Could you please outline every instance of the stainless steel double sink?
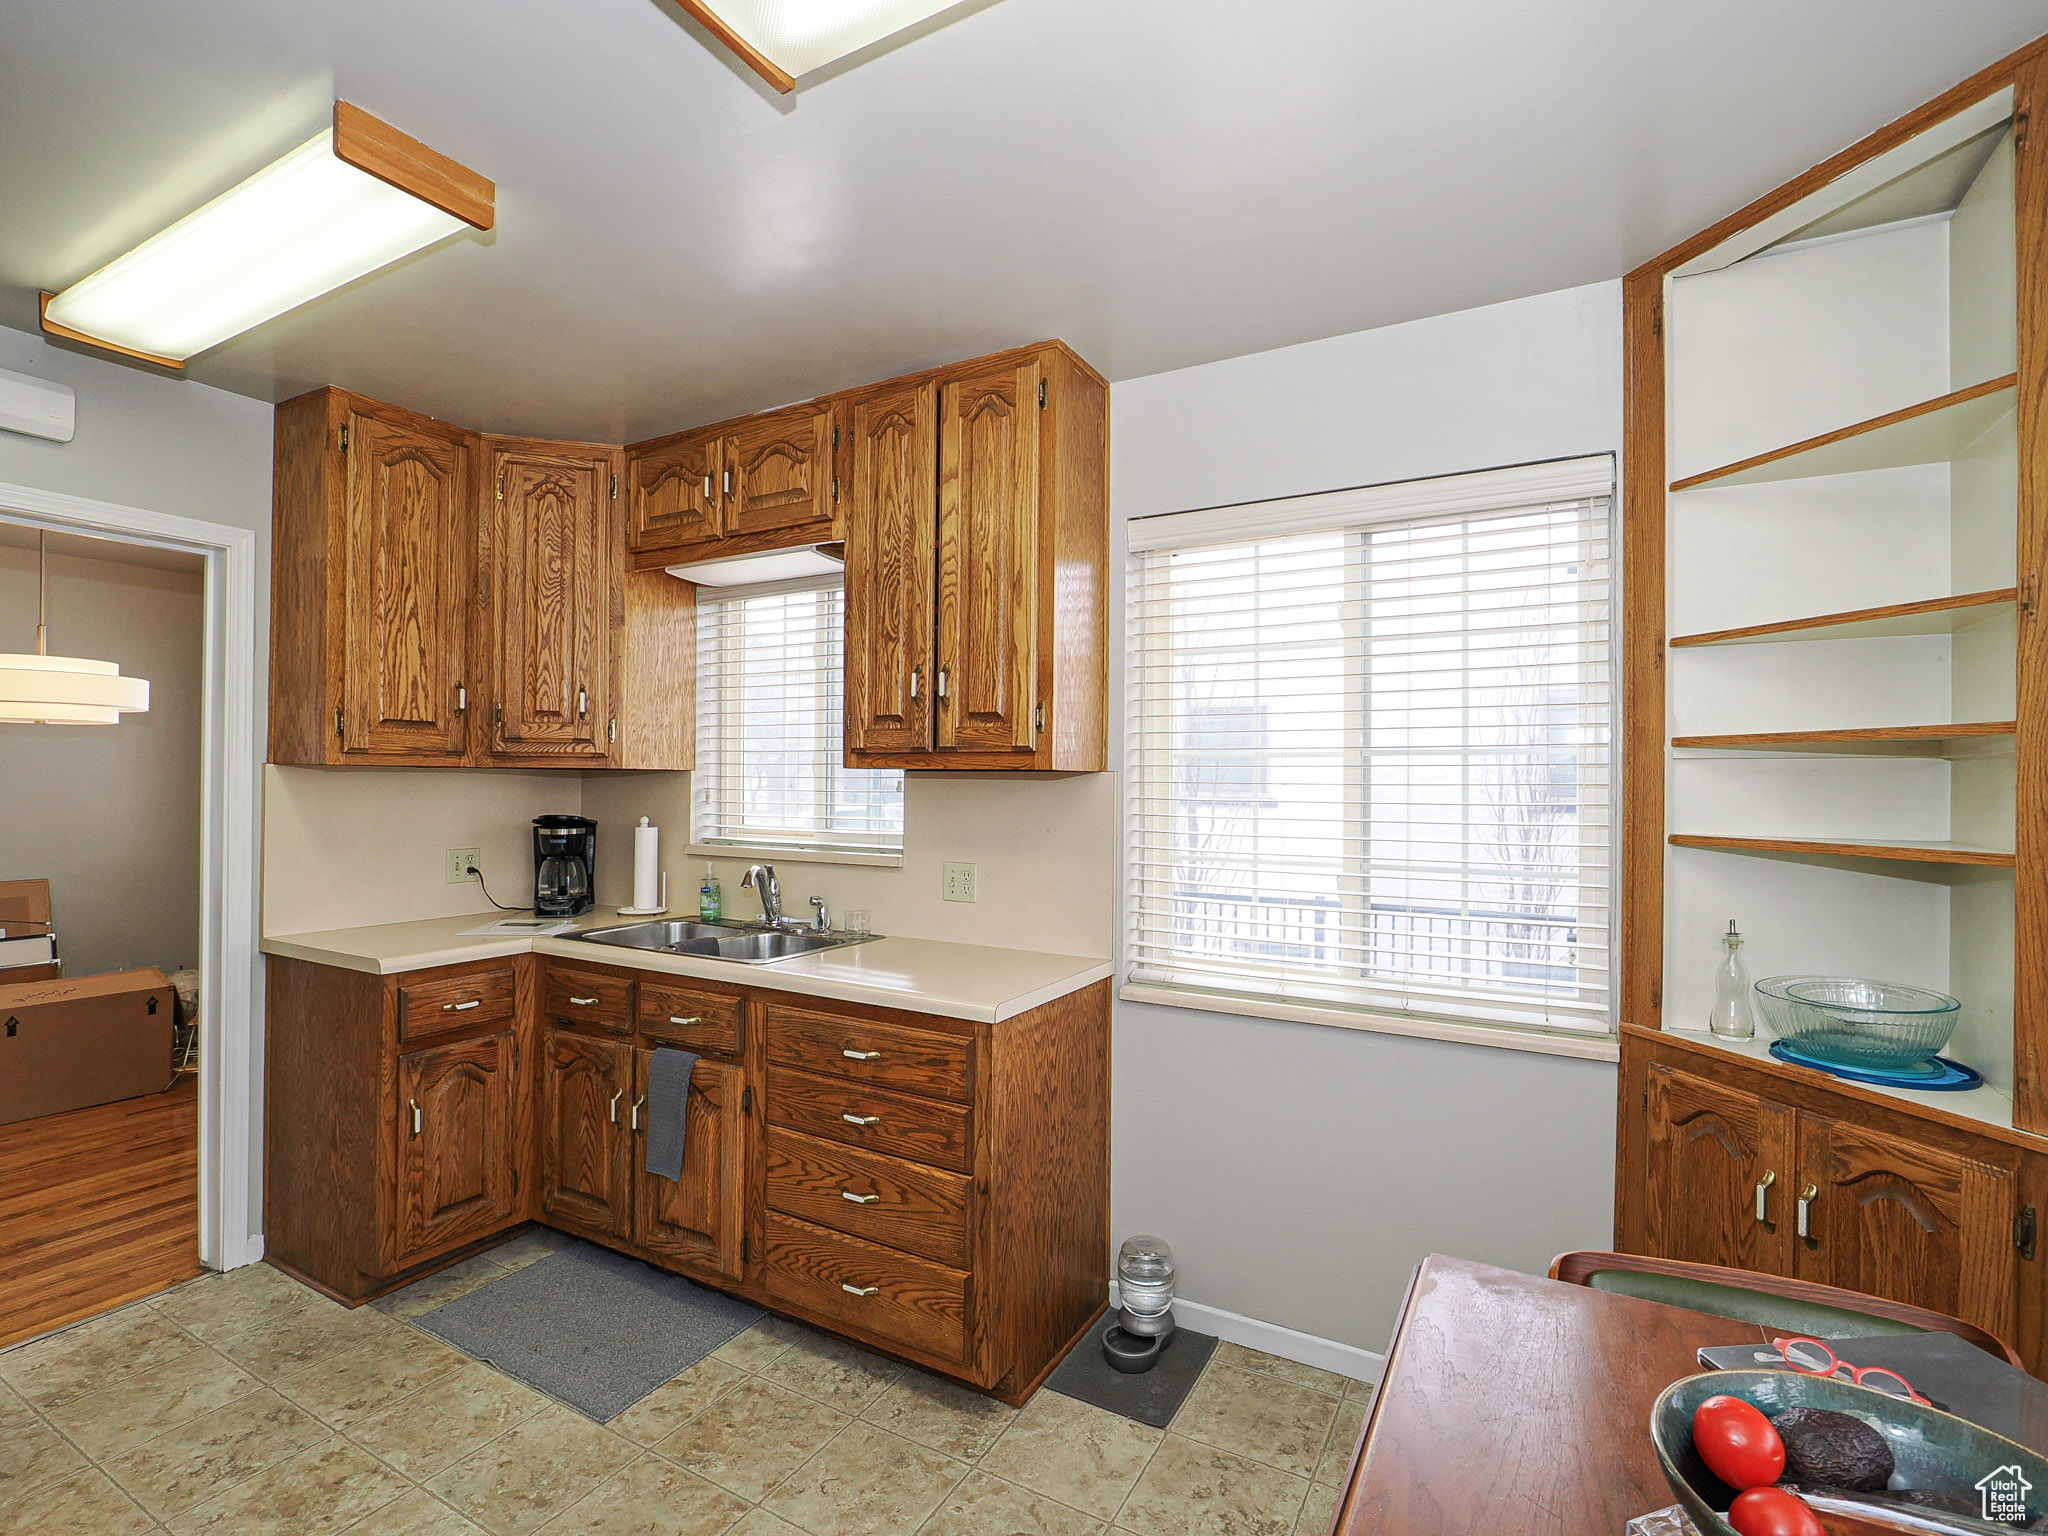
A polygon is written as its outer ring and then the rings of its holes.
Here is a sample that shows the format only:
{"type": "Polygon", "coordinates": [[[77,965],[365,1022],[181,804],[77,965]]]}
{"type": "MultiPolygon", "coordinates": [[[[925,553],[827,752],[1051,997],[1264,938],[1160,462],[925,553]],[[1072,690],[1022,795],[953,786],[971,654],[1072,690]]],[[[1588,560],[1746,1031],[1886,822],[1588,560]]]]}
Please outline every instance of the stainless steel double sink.
{"type": "Polygon", "coordinates": [[[841,931],[822,932],[769,929],[755,925],[717,924],[680,920],[659,920],[591,930],[563,936],[577,941],[645,951],[716,958],[746,964],[763,965],[806,954],[860,943],[879,935],[853,936],[841,931]]]}

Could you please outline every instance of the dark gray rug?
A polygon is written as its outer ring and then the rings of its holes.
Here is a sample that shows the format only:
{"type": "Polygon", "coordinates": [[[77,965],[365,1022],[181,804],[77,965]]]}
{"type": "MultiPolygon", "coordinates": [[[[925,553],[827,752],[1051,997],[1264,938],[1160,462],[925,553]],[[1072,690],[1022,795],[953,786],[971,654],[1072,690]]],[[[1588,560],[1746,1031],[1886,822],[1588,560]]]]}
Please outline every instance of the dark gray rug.
{"type": "Polygon", "coordinates": [[[1106,1362],[1099,1340],[1118,1315],[1113,1309],[1076,1345],[1045,1380],[1045,1388],[1157,1428],[1166,1428],[1194,1385],[1218,1341],[1212,1336],[1181,1327],[1170,1336],[1152,1370],[1137,1374],[1120,1373],[1106,1362]]]}
{"type": "Polygon", "coordinates": [[[596,1245],[577,1243],[413,1319],[415,1325],[603,1424],[764,1317],[763,1310],[596,1245]]]}

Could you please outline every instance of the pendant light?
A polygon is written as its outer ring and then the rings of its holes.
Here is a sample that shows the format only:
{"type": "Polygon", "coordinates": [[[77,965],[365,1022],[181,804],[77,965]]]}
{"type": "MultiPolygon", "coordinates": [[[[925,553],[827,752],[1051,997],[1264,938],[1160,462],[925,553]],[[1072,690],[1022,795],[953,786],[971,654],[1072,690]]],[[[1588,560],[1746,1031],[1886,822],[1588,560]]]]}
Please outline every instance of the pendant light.
{"type": "Polygon", "coordinates": [[[39,532],[39,559],[37,648],[33,654],[0,652],[0,723],[69,724],[117,724],[121,713],[148,711],[149,685],[146,680],[122,677],[116,663],[49,655],[47,643],[47,534],[39,532]]]}

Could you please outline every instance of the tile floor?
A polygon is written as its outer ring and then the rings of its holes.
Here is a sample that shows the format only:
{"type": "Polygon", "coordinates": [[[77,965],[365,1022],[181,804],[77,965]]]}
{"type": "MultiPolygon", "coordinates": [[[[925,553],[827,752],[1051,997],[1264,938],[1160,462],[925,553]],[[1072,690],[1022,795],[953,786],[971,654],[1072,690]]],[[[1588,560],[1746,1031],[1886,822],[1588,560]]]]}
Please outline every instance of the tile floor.
{"type": "Polygon", "coordinates": [[[204,1279],[0,1355],[0,1532],[8,1536],[343,1536],[569,1536],[1093,1536],[1111,1529],[1143,1536],[1324,1536],[1371,1388],[1225,1342],[1165,1432],[1042,1390],[1021,1412],[781,1319],[764,1320],[603,1427],[411,1327],[408,1318],[542,1257],[564,1240],[537,1230],[369,1308],[348,1311],[264,1265],[204,1279]]]}

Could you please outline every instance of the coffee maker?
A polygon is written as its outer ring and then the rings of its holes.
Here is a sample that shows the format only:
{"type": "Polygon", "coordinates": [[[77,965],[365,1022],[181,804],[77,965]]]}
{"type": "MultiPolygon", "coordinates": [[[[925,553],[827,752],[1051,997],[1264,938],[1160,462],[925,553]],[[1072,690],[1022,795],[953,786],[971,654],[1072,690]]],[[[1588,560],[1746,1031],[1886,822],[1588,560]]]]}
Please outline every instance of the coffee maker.
{"type": "Polygon", "coordinates": [[[571,815],[545,815],[534,818],[535,888],[533,908],[537,916],[572,917],[590,910],[594,903],[594,863],[597,823],[589,818],[571,815]]]}

